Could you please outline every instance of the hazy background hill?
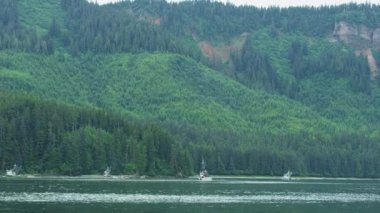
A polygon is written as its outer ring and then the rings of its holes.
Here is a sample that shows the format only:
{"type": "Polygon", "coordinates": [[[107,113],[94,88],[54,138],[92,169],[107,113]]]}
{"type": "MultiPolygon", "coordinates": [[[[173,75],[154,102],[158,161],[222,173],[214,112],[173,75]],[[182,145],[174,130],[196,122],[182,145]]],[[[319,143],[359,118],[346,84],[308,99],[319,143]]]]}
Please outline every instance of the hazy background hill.
{"type": "MultiPolygon", "coordinates": [[[[0,87],[2,91],[1,143],[6,144],[0,151],[1,169],[5,168],[16,162],[25,166],[25,170],[32,171],[73,174],[92,173],[102,170],[105,165],[113,165],[117,173],[164,174],[188,174],[199,169],[199,162],[204,157],[211,173],[222,174],[239,173],[267,175],[280,174],[289,169],[300,175],[376,177],[380,175],[379,151],[380,147],[380,81],[377,76],[380,59],[380,6],[351,4],[334,7],[308,8],[278,8],[260,9],[253,7],[237,7],[209,1],[198,1],[170,4],[163,1],[136,0],[101,6],[91,4],[84,0],[50,0],[41,2],[36,0],[5,0],[0,3],[0,87]],[[24,101],[45,107],[47,100],[55,102],[46,108],[57,112],[71,108],[79,118],[85,111],[101,110],[109,116],[118,116],[122,120],[133,120],[133,126],[143,126],[132,132],[113,126],[122,121],[105,122],[95,114],[91,119],[103,121],[96,122],[82,121],[77,128],[67,128],[57,123],[70,123],[61,112],[54,119],[44,118],[47,126],[39,130],[25,124],[20,128],[20,121],[29,119],[24,108],[24,101]],[[67,156],[72,154],[58,151],[62,146],[88,154],[88,159],[73,158],[71,164],[66,166],[67,156]],[[38,131],[54,133],[57,137],[40,139],[36,136],[38,131]],[[123,147],[120,152],[113,151],[116,143],[123,147]],[[109,150],[101,155],[94,155],[95,150],[109,150]],[[20,110],[10,110],[13,100],[20,110]],[[99,134],[104,141],[91,142],[99,134]],[[90,141],[78,147],[78,140],[90,141]],[[116,137],[116,129],[126,135],[116,137]],[[25,139],[15,137],[24,131],[25,139]],[[157,130],[150,132],[150,124],[157,130]],[[45,162],[54,162],[47,167],[45,162]]],[[[43,118],[36,116],[33,122],[43,118]]]]}

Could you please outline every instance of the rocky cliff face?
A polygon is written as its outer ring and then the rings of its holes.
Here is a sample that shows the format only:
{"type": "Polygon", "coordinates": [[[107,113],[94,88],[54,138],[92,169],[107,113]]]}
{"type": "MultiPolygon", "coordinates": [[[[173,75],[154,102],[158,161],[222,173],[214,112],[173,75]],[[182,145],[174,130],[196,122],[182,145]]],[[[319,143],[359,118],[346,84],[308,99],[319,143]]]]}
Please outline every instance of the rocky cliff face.
{"type": "Polygon", "coordinates": [[[372,53],[371,48],[380,48],[380,28],[369,28],[363,25],[352,24],[345,22],[339,22],[335,24],[335,28],[333,34],[334,40],[336,40],[344,42],[355,48],[357,55],[362,55],[367,58],[371,73],[371,78],[374,79],[378,76],[378,68],[377,63],[372,53]]]}
{"type": "Polygon", "coordinates": [[[335,24],[335,28],[333,34],[334,38],[349,44],[355,48],[357,49],[376,48],[380,48],[380,28],[375,28],[375,29],[362,25],[352,24],[345,22],[339,22],[335,24]]]}

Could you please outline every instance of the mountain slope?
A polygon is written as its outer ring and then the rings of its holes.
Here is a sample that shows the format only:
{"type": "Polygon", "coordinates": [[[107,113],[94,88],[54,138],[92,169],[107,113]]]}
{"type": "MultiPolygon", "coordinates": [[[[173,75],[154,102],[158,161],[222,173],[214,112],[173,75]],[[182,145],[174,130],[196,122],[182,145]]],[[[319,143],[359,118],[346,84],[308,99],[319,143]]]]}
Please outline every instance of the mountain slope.
{"type": "Polygon", "coordinates": [[[2,52],[1,58],[8,63],[7,67],[2,66],[2,89],[20,91],[27,91],[43,97],[74,103],[90,105],[125,112],[131,112],[139,117],[157,119],[163,121],[176,121],[190,125],[241,132],[269,132],[275,134],[283,132],[290,132],[297,133],[301,131],[316,130],[326,133],[330,131],[336,131],[336,125],[304,106],[275,95],[268,95],[263,92],[250,90],[215,71],[198,64],[192,60],[181,56],[169,54],[141,54],[137,55],[123,54],[104,56],[83,55],[78,59],[65,55],[39,56],[21,53],[6,53],[2,52]]]}
{"type": "MultiPolygon", "coordinates": [[[[154,123],[168,131],[169,137],[176,141],[173,153],[170,146],[161,145],[160,133],[154,134],[148,128],[140,131],[135,138],[138,146],[126,147],[127,154],[139,153],[146,158],[147,164],[139,169],[145,173],[191,173],[191,163],[198,171],[201,158],[207,160],[209,172],[221,174],[260,174],[267,175],[280,174],[289,168],[301,175],[347,176],[374,177],[380,175],[380,161],[378,156],[380,132],[380,104],[379,79],[372,76],[366,59],[352,42],[346,42],[340,37],[333,37],[338,25],[335,21],[345,21],[364,29],[362,25],[375,32],[380,24],[374,21],[380,7],[353,4],[334,7],[281,9],[275,8],[236,7],[208,1],[173,3],[146,0],[126,1],[117,4],[102,6],[90,4],[84,0],[39,1],[35,0],[2,0],[0,5],[0,88],[6,95],[16,93],[56,101],[60,104],[70,104],[91,108],[98,108],[126,119],[132,118],[142,122],[154,123]],[[186,166],[178,166],[178,160],[186,162],[186,166]],[[354,18],[359,14],[360,22],[354,18]]],[[[78,138],[84,131],[93,136],[96,131],[83,128],[75,132],[69,132],[69,138],[78,138]]],[[[120,164],[120,170],[136,171],[137,162],[130,166],[129,161],[120,164]]],[[[355,44],[362,41],[363,32],[349,37],[355,44]]],[[[371,48],[376,61],[379,57],[378,50],[366,41],[365,48],[371,48]]],[[[103,129],[98,136],[103,138],[113,137],[109,129],[103,129]]],[[[2,162],[8,165],[10,153],[18,153],[13,149],[2,162]]],[[[111,126],[118,126],[119,121],[113,120],[111,126]]],[[[6,122],[12,124],[12,112],[6,122]]],[[[85,144],[81,149],[89,148],[92,144],[85,144]]],[[[14,143],[20,143],[20,139],[15,137],[14,143]]],[[[46,139],[46,144],[55,142],[46,139]]],[[[116,144],[123,140],[115,139],[116,144]]]]}
{"type": "MultiPolygon", "coordinates": [[[[293,94],[291,98],[311,108],[324,117],[339,123],[343,122],[348,125],[356,129],[362,129],[364,125],[370,128],[379,125],[379,121],[378,116],[380,112],[378,107],[380,102],[379,96],[380,92],[375,80],[370,80],[369,68],[364,69],[364,73],[365,77],[362,89],[357,89],[361,82],[360,76],[356,74],[350,77],[350,72],[355,65],[351,63],[357,61],[363,61],[363,58],[354,56],[355,49],[345,44],[339,43],[331,43],[327,39],[310,37],[301,35],[287,34],[273,37],[266,29],[252,34],[252,45],[257,49],[269,55],[272,64],[278,73],[283,84],[288,86],[285,87],[285,94],[293,94]],[[308,53],[297,60],[301,61],[305,64],[292,64],[290,57],[293,46],[300,44],[307,48],[308,53]],[[300,66],[302,69],[301,74],[298,74],[295,66],[300,66]],[[347,61],[351,62],[348,67],[343,67],[347,61]],[[292,88],[295,84],[297,89],[292,88]],[[293,90],[293,92],[286,92],[293,90]]],[[[372,130],[378,135],[376,128],[372,130]]]]}
{"type": "Polygon", "coordinates": [[[34,54],[3,52],[0,57],[5,59],[7,67],[1,66],[1,82],[2,90],[24,92],[42,97],[85,106],[95,106],[133,116],[139,119],[147,119],[162,123],[173,135],[177,141],[182,141],[192,155],[192,164],[196,167],[202,156],[209,162],[210,171],[221,174],[237,171],[241,173],[276,174],[289,167],[300,174],[307,174],[337,176],[345,175],[368,176],[375,176],[378,164],[370,164],[365,173],[360,173],[362,167],[339,167],[340,163],[352,165],[368,162],[367,158],[375,159],[374,153],[377,149],[376,135],[369,137],[364,135],[371,129],[363,125],[363,129],[352,129],[343,122],[337,123],[322,117],[308,107],[288,99],[260,91],[251,90],[219,73],[182,56],[170,54],[120,54],[108,56],[92,55],[84,55],[75,58],[65,55],[38,56],[34,54]],[[355,150],[355,161],[351,161],[351,153],[355,150]],[[338,152],[340,160],[332,163],[338,152]],[[267,162],[258,167],[256,162],[267,162]],[[234,159],[235,166],[231,167],[231,159],[234,159]],[[318,161],[323,158],[329,161],[318,161]]]}

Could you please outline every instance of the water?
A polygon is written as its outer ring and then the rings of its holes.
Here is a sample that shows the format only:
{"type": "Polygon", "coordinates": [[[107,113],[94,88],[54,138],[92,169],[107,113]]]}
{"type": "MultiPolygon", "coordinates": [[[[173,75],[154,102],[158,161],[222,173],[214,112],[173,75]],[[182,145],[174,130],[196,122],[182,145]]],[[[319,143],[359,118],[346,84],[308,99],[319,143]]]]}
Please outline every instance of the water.
{"type": "Polygon", "coordinates": [[[203,182],[192,179],[140,179],[89,177],[79,178],[36,178],[2,177],[0,181],[0,212],[128,212],[205,212],[209,213],[236,212],[377,212],[380,208],[380,180],[361,180],[305,179],[286,182],[276,179],[238,178],[216,178],[209,182],[203,182]]]}

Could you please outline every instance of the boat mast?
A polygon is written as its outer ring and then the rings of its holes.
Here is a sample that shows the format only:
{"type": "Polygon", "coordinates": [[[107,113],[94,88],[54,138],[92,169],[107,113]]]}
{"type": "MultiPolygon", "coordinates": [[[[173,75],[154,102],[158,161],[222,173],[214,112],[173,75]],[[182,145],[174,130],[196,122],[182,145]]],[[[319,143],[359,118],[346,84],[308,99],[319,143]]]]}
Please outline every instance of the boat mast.
{"type": "Polygon", "coordinates": [[[206,167],[206,163],[203,158],[202,156],[201,169],[201,171],[204,171],[206,167]]]}

